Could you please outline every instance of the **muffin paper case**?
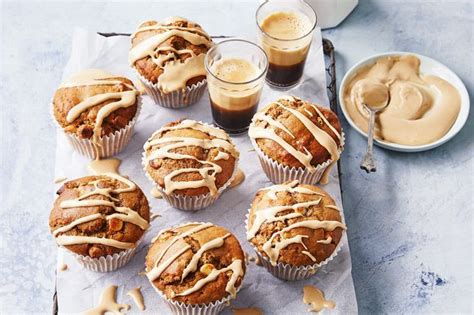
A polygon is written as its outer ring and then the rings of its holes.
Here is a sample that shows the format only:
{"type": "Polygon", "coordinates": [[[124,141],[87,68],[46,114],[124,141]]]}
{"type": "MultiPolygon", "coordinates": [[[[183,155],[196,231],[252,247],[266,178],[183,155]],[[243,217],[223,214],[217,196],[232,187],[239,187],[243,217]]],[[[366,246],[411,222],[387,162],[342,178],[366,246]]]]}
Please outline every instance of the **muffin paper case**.
{"type": "MultiPolygon", "coordinates": [[[[238,170],[238,166],[239,158],[236,158],[233,172],[231,176],[227,182],[223,186],[219,188],[217,192],[214,196],[209,193],[204,195],[189,197],[191,196],[185,196],[173,194],[173,193],[169,195],[165,193],[164,189],[154,181],[152,177],[148,173],[146,169],[147,166],[146,161],[146,154],[145,150],[142,154],[142,163],[146,176],[160,192],[162,196],[169,204],[175,208],[182,210],[189,211],[195,211],[203,209],[208,207],[214,203],[220,196],[229,186],[232,182],[236,175],[238,170]]],[[[206,123],[198,121],[204,125],[213,127],[215,127],[206,123]]],[[[232,140],[229,141],[233,144],[232,140]]]]}
{"type": "Polygon", "coordinates": [[[146,91],[147,95],[149,95],[156,104],[166,108],[170,108],[177,109],[187,107],[199,101],[206,89],[207,85],[207,80],[205,79],[191,86],[186,86],[185,90],[180,90],[169,93],[164,93],[159,89],[158,85],[151,82],[145,78],[135,69],[135,71],[138,77],[143,84],[146,91]]]}
{"type": "Polygon", "coordinates": [[[100,143],[98,147],[98,158],[96,155],[96,150],[94,144],[91,139],[83,139],[74,134],[68,133],[58,124],[56,119],[53,113],[53,118],[61,129],[63,130],[66,137],[74,149],[77,152],[91,159],[100,158],[104,158],[116,155],[124,149],[131,139],[133,132],[133,128],[140,113],[142,102],[141,96],[138,96],[137,111],[133,119],[123,128],[113,133],[103,137],[100,137],[100,143]]]}
{"type": "MultiPolygon", "coordinates": [[[[249,241],[250,244],[255,251],[262,266],[266,268],[272,275],[280,279],[290,281],[294,281],[307,279],[316,274],[317,270],[323,266],[327,264],[334,259],[342,248],[342,237],[334,251],[328,258],[321,262],[316,264],[304,266],[293,266],[288,264],[282,263],[277,263],[274,267],[268,258],[264,255],[249,241]]],[[[249,217],[250,213],[250,209],[248,209],[245,222],[246,230],[247,231],[249,217]]],[[[341,221],[344,223],[344,220],[341,221]]]]}
{"type": "MultiPolygon", "coordinates": [[[[155,290],[165,301],[171,310],[174,315],[215,315],[220,313],[225,307],[229,306],[232,299],[234,299],[230,294],[222,299],[208,304],[187,304],[170,299],[157,288],[156,288],[151,281],[150,283],[155,290]]],[[[185,224],[190,224],[194,223],[198,224],[202,224],[205,222],[188,222],[190,223],[179,224],[170,228],[176,228],[181,226],[185,224]]],[[[240,285],[236,290],[236,295],[239,291],[242,286],[243,278],[240,285]]],[[[164,231],[171,229],[167,228],[156,234],[159,235],[164,231]]]]}
{"type": "MultiPolygon", "coordinates": [[[[251,142],[259,158],[262,168],[269,179],[275,184],[280,184],[287,181],[296,180],[303,184],[317,184],[326,170],[333,161],[331,159],[321,164],[317,165],[315,171],[311,172],[307,169],[303,167],[298,168],[286,166],[281,164],[267,156],[259,147],[254,138],[251,138],[251,142]]],[[[341,144],[339,150],[340,155],[343,151],[345,141],[345,137],[343,131],[341,134],[341,144]]]]}

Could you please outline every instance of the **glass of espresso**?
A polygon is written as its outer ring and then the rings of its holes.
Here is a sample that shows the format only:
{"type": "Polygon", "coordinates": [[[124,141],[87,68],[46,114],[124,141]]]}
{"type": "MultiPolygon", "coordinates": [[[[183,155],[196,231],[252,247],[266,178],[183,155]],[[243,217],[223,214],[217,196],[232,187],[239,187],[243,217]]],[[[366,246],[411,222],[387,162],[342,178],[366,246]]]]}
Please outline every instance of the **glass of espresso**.
{"type": "Polygon", "coordinates": [[[307,55],[311,45],[313,32],[317,23],[317,17],[312,7],[303,1],[273,1],[265,1],[257,10],[256,17],[260,42],[268,57],[269,61],[269,67],[266,78],[267,83],[271,86],[277,88],[289,88],[297,84],[302,76],[307,55]]]}
{"type": "Polygon", "coordinates": [[[268,60],[266,55],[262,48],[255,44],[245,40],[235,39],[221,42],[212,47],[207,53],[205,60],[209,95],[214,123],[231,134],[240,134],[247,130],[253,116],[257,109],[266,74],[268,67],[268,60]]]}

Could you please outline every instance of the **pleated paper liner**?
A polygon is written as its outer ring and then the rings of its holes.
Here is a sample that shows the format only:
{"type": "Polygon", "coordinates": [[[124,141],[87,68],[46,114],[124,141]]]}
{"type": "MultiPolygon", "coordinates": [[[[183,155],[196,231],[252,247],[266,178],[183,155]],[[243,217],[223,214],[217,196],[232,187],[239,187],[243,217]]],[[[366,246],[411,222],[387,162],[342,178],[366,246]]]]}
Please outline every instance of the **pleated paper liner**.
{"type": "MultiPolygon", "coordinates": [[[[269,273],[278,278],[283,280],[290,281],[295,281],[307,279],[314,275],[318,270],[318,269],[327,264],[335,258],[340,251],[342,247],[342,236],[341,238],[332,254],[328,258],[321,262],[310,265],[302,266],[293,266],[289,264],[283,263],[277,263],[274,267],[268,258],[264,255],[249,241],[250,244],[256,253],[260,262],[261,262],[262,266],[266,268],[269,273]]],[[[248,222],[251,209],[248,209],[245,222],[246,232],[248,229],[248,222]]]]}
{"type": "MultiPolygon", "coordinates": [[[[232,299],[235,299],[229,294],[220,300],[216,301],[206,304],[188,304],[170,299],[157,288],[153,284],[150,280],[150,283],[155,290],[165,301],[171,310],[174,315],[216,315],[220,313],[225,307],[229,306],[232,299]]],[[[164,229],[158,232],[157,236],[166,231],[170,229],[176,228],[184,225],[191,224],[204,224],[204,222],[189,222],[173,226],[173,227],[164,229]]],[[[236,295],[240,290],[243,283],[243,276],[240,286],[236,290],[236,295]]]]}
{"type": "Polygon", "coordinates": [[[142,102],[142,98],[138,94],[137,99],[137,110],[134,117],[125,127],[110,134],[99,138],[100,143],[96,146],[91,139],[86,139],[80,138],[75,134],[66,132],[59,124],[53,114],[53,119],[64,133],[68,141],[74,149],[77,152],[91,159],[102,158],[106,158],[117,154],[122,151],[131,140],[133,133],[133,129],[141,110],[142,102]],[[97,158],[97,152],[99,156],[97,158]]]}
{"type": "MultiPolygon", "coordinates": [[[[312,172],[304,167],[297,168],[283,165],[269,157],[261,150],[255,140],[256,139],[251,138],[251,142],[258,156],[261,165],[268,179],[275,184],[280,184],[289,181],[297,180],[303,184],[309,184],[313,185],[318,183],[326,170],[330,166],[333,161],[331,159],[319,165],[315,166],[315,171],[312,172]]],[[[341,142],[339,150],[339,153],[342,154],[345,141],[344,133],[341,133],[341,142]]]]}
{"type": "Polygon", "coordinates": [[[159,89],[158,85],[151,82],[144,77],[134,68],[137,75],[140,80],[143,84],[145,90],[147,94],[154,102],[156,104],[166,108],[170,108],[177,109],[187,107],[199,101],[203,94],[206,90],[207,84],[207,80],[205,79],[197,83],[190,86],[186,86],[185,90],[179,90],[168,93],[164,93],[159,89]]]}
{"type": "MultiPolygon", "coordinates": [[[[208,193],[204,195],[196,196],[185,196],[172,193],[168,195],[160,185],[158,185],[148,173],[146,169],[147,166],[146,161],[145,150],[142,155],[142,163],[146,176],[160,192],[165,200],[173,207],[177,209],[188,211],[197,211],[208,207],[214,203],[220,196],[229,186],[232,182],[236,175],[238,170],[238,166],[239,158],[236,158],[233,172],[230,178],[224,185],[220,187],[215,195],[208,193]]],[[[212,125],[199,121],[201,124],[215,128],[218,128],[212,125]]],[[[230,143],[234,145],[230,137],[230,143]]]]}

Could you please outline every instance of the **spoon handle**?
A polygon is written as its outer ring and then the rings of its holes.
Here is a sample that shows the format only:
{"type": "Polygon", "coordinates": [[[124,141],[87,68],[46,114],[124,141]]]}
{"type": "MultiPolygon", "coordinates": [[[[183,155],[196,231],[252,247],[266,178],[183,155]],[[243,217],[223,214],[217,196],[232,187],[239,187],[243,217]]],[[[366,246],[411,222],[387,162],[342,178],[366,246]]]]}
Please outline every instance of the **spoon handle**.
{"type": "Polygon", "coordinates": [[[376,168],[375,161],[373,157],[373,137],[375,125],[375,112],[374,110],[370,110],[369,124],[368,129],[368,142],[367,151],[361,163],[360,168],[365,170],[368,173],[377,171],[376,170],[376,168]]]}

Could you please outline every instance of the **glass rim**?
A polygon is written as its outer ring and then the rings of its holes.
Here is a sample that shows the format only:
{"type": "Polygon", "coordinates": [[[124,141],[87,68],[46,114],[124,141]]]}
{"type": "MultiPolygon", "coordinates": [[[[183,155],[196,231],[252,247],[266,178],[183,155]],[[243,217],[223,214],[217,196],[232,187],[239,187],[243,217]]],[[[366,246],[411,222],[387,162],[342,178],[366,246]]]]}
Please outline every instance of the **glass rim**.
{"type": "Polygon", "coordinates": [[[304,38],[311,34],[313,32],[317,25],[318,17],[314,9],[309,4],[304,1],[301,1],[303,5],[304,5],[311,10],[310,11],[314,13],[315,20],[311,29],[305,34],[299,37],[292,39],[283,39],[275,37],[270,35],[264,31],[262,29],[258,21],[258,14],[262,7],[271,1],[265,1],[258,7],[255,14],[255,18],[257,26],[261,33],[270,38],[279,41],[285,42],[289,42],[299,40],[304,38]]]}
{"type": "Polygon", "coordinates": [[[265,75],[268,69],[269,65],[269,60],[267,55],[263,48],[256,44],[248,40],[235,38],[233,39],[228,39],[215,44],[207,52],[204,61],[206,72],[212,75],[217,80],[227,84],[240,85],[249,84],[259,80],[265,75]],[[265,68],[257,77],[251,80],[243,82],[232,82],[222,79],[218,77],[213,73],[209,67],[208,62],[210,52],[216,50],[219,45],[224,44],[230,42],[240,42],[251,45],[257,48],[262,52],[265,58],[266,63],[265,68]]]}

